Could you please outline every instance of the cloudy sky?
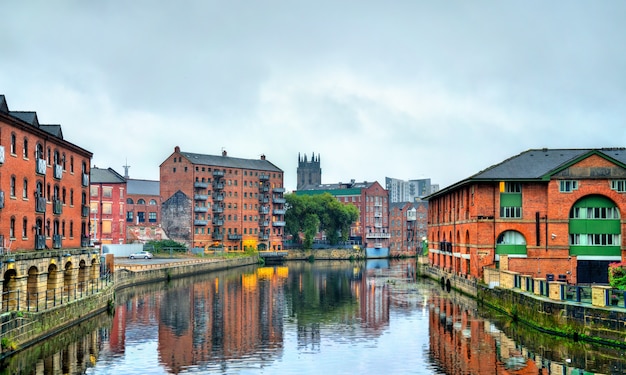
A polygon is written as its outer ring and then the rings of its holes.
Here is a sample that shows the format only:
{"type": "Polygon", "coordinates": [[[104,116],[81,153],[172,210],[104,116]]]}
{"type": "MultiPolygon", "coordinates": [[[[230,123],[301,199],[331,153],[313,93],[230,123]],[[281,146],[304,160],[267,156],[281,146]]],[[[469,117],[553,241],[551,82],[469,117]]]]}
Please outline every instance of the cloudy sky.
{"type": "Polygon", "coordinates": [[[36,111],[41,124],[61,124],[65,139],[94,153],[92,164],[102,168],[110,167],[122,174],[128,162],[130,178],[159,179],[159,165],[179,146],[183,151],[219,155],[224,148],[232,157],[257,158],[262,154],[285,172],[285,187],[295,189],[298,154],[321,154],[323,183],[378,180],[383,186],[385,177],[408,179],[428,178],[444,187],[530,148],[626,147],[626,2],[621,1],[326,1],[203,0],[63,1],[2,0],[0,8],[0,93],[5,95],[11,111],[36,111]]]}

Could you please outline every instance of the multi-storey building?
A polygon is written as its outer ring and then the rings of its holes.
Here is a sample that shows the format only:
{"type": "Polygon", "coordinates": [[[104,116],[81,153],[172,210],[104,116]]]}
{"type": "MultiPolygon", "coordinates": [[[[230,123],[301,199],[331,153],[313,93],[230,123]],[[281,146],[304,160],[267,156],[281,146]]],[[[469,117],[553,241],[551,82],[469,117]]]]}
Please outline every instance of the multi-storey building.
{"type": "Polygon", "coordinates": [[[88,233],[89,233],[88,197],[90,166],[92,153],[65,140],[60,125],[45,125],[39,123],[36,112],[26,112],[10,111],[4,95],[0,95],[0,247],[2,251],[25,250],[40,250],[48,248],[77,248],[89,245],[88,233]]]}
{"type": "Polygon", "coordinates": [[[349,183],[310,185],[303,190],[296,190],[295,195],[311,195],[328,193],[335,197],[339,202],[356,206],[359,210],[359,220],[351,226],[351,239],[360,241],[365,247],[367,256],[372,258],[389,256],[389,213],[388,192],[377,182],[357,182],[353,180],[349,183]]]}
{"type": "Polygon", "coordinates": [[[407,181],[394,178],[386,177],[385,186],[389,193],[390,203],[407,202],[412,202],[422,198],[423,197],[431,194],[439,190],[439,184],[431,184],[431,179],[423,179],[409,180],[407,181]]]}
{"type": "Polygon", "coordinates": [[[608,267],[610,263],[623,261],[625,250],[622,234],[626,228],[626,223],[622,218],[626,209],[626,149],[532,149],[519,154],[429,196],[429,259],[432,264],[452,272],[481,278],[485,267],[495,267],[534,277],[566,281],[572,283],[606,283],[608,279],[608,267]]]}
{"type": "Polygon", "coordinates": [[[422,253],[422,250],[427,233],[427,211],[428,205],[426,201],[418,201],[414,202],[390,203],[389,216],[390,242],[390,254],[392,257],[403,256],[415,256],[422,253]]]}
{"type": "Polygon", "coordinates": [[[127,231],[126,238],[128,243],[154,241],[158,241],[165,238],[160,221],[161,209],[160,185],[159,181],[150,180],[132,179],[125,177],[127,185],[126,206],[126,225],[127,231]]]}
{"type": "Polygon", "coordinates": [[[247,248],[281,250],[285,223],[284,219],[285,209],[283,171],[267,160],[263,154],[258,160],[229,157],[225,151],[219,156],[183,152],[177,145],[174,151],[160,166],[160,195],[163,200],[161,224],[164,230],[171,239],[184,242],[195,248],[205,248],[216,247],[231,251],[243,250],[247,248]]]}
{"type": "Polygon", "coordinates": [[[91,238],[95,245],[108,244],[122,244],[126,243],[126,196],[127,186],[126,179],[111,168],[103,169],[92,166],[91,171],[90,195],[91,199],[90,210],[90,214],[92,222],[91,234],[91,238]]]}

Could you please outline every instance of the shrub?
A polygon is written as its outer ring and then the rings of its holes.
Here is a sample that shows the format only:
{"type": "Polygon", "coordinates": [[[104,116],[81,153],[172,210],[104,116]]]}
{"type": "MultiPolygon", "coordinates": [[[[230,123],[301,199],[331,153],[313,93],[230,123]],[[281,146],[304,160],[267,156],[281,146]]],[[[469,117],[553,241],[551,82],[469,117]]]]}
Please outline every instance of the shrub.
{"type": "Polygon", "coordinates": [[[626,263],[622,262],[609,264],[609,282],[612,287],[618,289],[622,290],[626,290],[626,263]]]}

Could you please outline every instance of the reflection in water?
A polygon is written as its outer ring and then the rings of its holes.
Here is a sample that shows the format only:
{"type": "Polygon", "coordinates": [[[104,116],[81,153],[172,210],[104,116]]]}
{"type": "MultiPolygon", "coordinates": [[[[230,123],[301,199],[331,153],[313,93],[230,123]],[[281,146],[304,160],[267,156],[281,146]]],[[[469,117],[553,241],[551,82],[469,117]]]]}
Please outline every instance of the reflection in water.
{"type": "Polygon", "coordinates": [[[346,374],[350,373],[493,374],[578,374],[583,370],[598,373],[621,373],[623,360],[620,351],[557,339],[514,324],[492,312],[480,309],[474,300],[458,294],[442,291],[437,283],[415,278],[415,262],[408,260],[377,262],[297,262],[271,267],[253,266],[125,289],[116,294],[115,317],[101,315],[39,345],[25,350],[2,364],[3,374],[89,373],[96,374],[218,373],[222,374],[253,373],[346,374]]]}

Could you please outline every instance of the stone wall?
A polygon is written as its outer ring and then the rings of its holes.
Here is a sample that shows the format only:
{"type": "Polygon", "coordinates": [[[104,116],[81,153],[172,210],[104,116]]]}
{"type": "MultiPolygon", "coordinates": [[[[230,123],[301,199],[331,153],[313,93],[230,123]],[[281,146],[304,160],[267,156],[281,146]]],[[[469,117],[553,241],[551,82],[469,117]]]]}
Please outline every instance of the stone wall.
{"type": "Polygon", "coordinates": [[[312,259],[327,260],[336,260],[359,259],[365,259],[365,254],[363,249],[355,250],[357,249],[322,249],[308,250],[290,249],[287,256],[284,258],[287,260],[308,260],[312,259]]]}

